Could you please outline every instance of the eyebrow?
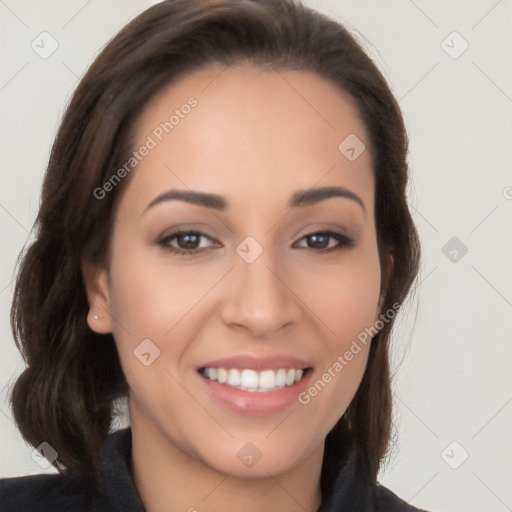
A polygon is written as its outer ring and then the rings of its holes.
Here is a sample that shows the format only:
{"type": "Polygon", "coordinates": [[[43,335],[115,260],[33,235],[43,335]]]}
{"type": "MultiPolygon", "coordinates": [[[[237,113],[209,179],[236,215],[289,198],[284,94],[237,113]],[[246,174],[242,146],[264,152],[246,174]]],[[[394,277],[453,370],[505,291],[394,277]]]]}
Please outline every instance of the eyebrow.
{"type": "MultiPolygon", "coordinates": [[[[227,201],[223,196],[215,194],[196,191],[179,190],[173,189],[159,195],[150,202],[145,209],[142,215],[149,209],[161,203],[173,200],[180,200],[191,204],[221,211],[227,210],[229,206],[227,201]]],[[[288,204],[288,208],[293,208],[309,206],[331,198],[338,197],[352,200],[359,204],[366,214],[366,208],[361,198],[351,191],[343,187],[331,187],[323,187],[313,188],[306,190],[297,190],[291,197],[288,204]]]]}

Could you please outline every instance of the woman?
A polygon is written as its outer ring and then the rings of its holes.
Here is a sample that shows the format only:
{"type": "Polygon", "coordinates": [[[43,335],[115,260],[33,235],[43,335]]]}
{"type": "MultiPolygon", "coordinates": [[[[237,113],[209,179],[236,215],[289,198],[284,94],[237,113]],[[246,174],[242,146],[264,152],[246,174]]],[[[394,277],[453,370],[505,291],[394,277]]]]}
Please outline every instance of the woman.
{"type": "Polygon", "coordinates": [[[0,483],[1,510],[221,511],[230,508],[251,511],[417,511],[376,481],[390,438],[391,406],[388,342],[396,313],[408,293],[418,270],[419,244],[406,201],[407,139],[400,110],[380,72],[348,32],[336,22],[291,0],[222,0],[211,2],[168,0],[151,7],[127,25],[104,49],[77,87],[56,137],[43,187],[36,239],[21,259],[12,311],[13,333],[28,365],[12,389],[12,409],[22,435],[59,469],[60,474],[8,479],[0,483]],[[113,404],[126,397],[131,427],[112,432],[113,404]]]}

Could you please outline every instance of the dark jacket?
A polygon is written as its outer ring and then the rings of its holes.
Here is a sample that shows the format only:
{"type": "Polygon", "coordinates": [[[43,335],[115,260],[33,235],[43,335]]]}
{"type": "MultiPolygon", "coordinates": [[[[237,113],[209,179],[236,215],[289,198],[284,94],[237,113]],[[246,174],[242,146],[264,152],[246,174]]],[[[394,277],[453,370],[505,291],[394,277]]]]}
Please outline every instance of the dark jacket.
{"type": "MultiPolygon", "coordinates": [[[[131,455],[131,429],[127,428],[110,435],[105,444],[102,460],[102,466],[104,481],[104,491],[100,494],[87,493],[74,483],[64,474],[46,474],[4,479],[0,480],[0,512],[144,512],[144,508],[132,478],[130,467],[131,455]]],[[[323,493],[322,503],[317,512],[417,512],[419,510],[407,504],[383,486],[369,482],[362,473],[355,450],[351,449],[341,459],[338,467],[332,474],[328,488],[323,493]]]]}

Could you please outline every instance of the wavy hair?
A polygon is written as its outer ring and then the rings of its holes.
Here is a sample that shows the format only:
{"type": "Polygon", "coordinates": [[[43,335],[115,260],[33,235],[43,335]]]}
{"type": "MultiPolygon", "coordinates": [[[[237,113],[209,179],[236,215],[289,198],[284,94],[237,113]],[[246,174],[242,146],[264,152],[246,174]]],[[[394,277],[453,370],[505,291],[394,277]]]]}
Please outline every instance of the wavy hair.
{"type": "MultiPolygon", "coordinates": [[[[40,208],[33,228],[34,238],[20,255],[11,314],[12,331],[27,366],[13,385],[11,402],[14,418],[24,439],[35,446],[46,440],[58,453],[58,468],[84,484],[99,485],[101,477],[100,460],[102,446],[111,429],[114,400],[127,395],[128,389],[112,335],[92,333],[86,322],[89,307],[84,284],[84,263],[108,266],[111,233],[116,206],[129,179],[125,179],[100,201],[93,194],[132,155],[136,124],[143,109],[156,94],[183,75],[215,63],[229,66],[243,61],[279,69],[312,71],[353,98],[367,130],[375,182],[375,219],[382,272],[382,312],[406,299],[419,267],[420,246],[406,199],[408,140],[400,108],[382,74],[351,33],[339,23],[295,0],[165,0],[147,9],[125,26],[102,50],[79,83],[67,107],[52,148],[42,188],[40,208]]],[[[388,321],[373,338],[363,379],[348,409],[328,435],[321,481],[324,490],[336,461],[331,459],[332,448],[348,442],[358,447],[370,477],[375,479],[390,439],[392,402],[388,349],[393,320],[388,321]]]]}

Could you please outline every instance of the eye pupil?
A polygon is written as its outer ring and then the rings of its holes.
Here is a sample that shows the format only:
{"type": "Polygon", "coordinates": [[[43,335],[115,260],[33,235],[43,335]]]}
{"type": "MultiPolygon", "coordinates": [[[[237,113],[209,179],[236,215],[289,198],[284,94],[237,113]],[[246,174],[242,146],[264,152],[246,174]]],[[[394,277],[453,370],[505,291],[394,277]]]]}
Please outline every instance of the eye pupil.
{"type": "Polygon", "coordinates": [[[179,244],[182,248],[191,249],[192,249],[196,248],[198,235],[194,234],[184,234],[186,235],[181,235],[178,240],[185,240],[185,244],[183,244],[179,243],[179,244]]]}
{"type": "Polygon", "coordinates": [[[312,244],[314,248],[322,248],[329,244],[328,243],[329,236],[322,234],[313,234],[309,236],[310,241],[314,242],[312,244]]]}

